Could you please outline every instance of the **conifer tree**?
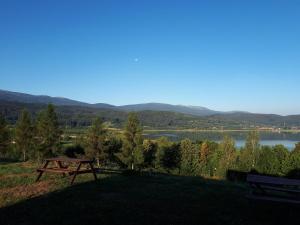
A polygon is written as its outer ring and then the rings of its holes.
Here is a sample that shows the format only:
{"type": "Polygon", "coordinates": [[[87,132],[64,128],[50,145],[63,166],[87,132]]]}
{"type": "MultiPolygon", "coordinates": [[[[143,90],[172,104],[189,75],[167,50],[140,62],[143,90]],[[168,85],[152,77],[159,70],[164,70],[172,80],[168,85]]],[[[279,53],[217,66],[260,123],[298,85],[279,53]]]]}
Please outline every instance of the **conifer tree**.
{"type": "Polygon", "coordinates": [[[143,146],[142,129],[140,125],[140,123],[136,114],[134,113],[129,113],[127,122],[125,126],[124,137],[124,142],[123,144],[121,153],[117,154],[118,158],[129,168],[132,170],[134,170],[142,165],[144,161],[143,152],[143,146]]]}
{"type": "Polygon", "coordinates": [[[56,154],[59,148],[60,140],[62,132],[59,126],[57,115],[56,115],[54,106],[51,104],[49,104],[46,110],[44,110],[38,114],[36,129],[37,130],[38,146],[38,159],[40,159],[44,157],[52,156],[56,154]]]}
{"type": "Polygon", "coordinates": [[[89,128],[87,136],[87,154],[91,157],[95,158],[97,162],[98,168],[100,165],[100,161],[104,161],[107,156],[105,143],[107,135],[107,131],[105,127],[104,126],[103,121],[99,118],[97,118],[93,123],[91,127],[89,128]]]}
{"type": "Polygon", "coordinates": [[[28,157],[28,153],[34,149],[32,149],[33,145],[33,129],[31,119],[29,114],[27,110],[23,110],[19,119],[17,122],[15,132],[15,137],[16,147],[17,151],[21,152],[23,157],[23,161],[26,161],[28,157]]]}
{"type": "Polygon", "coordinates": [[[11,140],[10,139],[10,134],[7,123],[5,120],[5,119],[1,113],[0,114],[0,156],[2,156],[4,157],[8,151],[11,140]]]}

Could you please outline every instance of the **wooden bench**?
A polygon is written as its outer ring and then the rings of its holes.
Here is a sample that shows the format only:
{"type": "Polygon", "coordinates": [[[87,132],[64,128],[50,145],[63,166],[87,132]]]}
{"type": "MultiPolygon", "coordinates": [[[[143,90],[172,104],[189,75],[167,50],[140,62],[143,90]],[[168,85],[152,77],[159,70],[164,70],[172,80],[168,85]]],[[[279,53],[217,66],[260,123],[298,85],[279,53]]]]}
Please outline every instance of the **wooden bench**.
{"type": "Polygon", "coordinates": [[[249,199],[267,201],[286,203],[300,204],[300,180],[277,177],[264,176],[260,175],[248,174],[247,177],[247,181],[251,188],[250,195],[249,193],[246,197],[249,199]]]}
{"type": "Polygon", "coordinates": [[[39,181],[44,172],[55,173],[59,173],[63,175],[64,176],[67,174],[71,176],[72,175],[71,183],[72,185],[75,179],[78,174],[88,173],[92,173],[96,181],[97,177],[91,160],[85,159],[68,158],[64,157],[59,157],[57,158],[51,158],[45,159],[45,163],[42,167],[37,169],[38,175],[36,181],[39,181]],[[90,168],[82,169],[82,165],[87,165],[85,166],[90,168]],[[50,167],[47,166],[50,164],[54,164],[54,166],[50,167]]]}

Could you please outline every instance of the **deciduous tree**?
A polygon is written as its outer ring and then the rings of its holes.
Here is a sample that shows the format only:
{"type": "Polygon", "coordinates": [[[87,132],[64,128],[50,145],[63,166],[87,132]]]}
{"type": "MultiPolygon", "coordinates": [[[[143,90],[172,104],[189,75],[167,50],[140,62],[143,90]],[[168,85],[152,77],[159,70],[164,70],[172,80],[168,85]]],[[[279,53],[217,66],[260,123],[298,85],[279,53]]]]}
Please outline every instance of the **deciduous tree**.
{"type": "Polygon", "coordinates": [[[218,165],[219,164],[217,171],[218,175],[223,177],[225,176],[228,169],[232,169],[234,167],[234,163],[236,159],[236,155],[235,142],[230,136],[226,135],[225,135],[222,142],[220,144],[219,161],[218,165]]]}
{"type": "Polygon", "coordinates": [[[190,139],[185,139],[180,142],[181,161],[180,166],[180,171],[182,174],[191,175],[195,175],[197,170],[199,159],[199,154],[197,154],[196,146],[194,145],[190,139]]]}

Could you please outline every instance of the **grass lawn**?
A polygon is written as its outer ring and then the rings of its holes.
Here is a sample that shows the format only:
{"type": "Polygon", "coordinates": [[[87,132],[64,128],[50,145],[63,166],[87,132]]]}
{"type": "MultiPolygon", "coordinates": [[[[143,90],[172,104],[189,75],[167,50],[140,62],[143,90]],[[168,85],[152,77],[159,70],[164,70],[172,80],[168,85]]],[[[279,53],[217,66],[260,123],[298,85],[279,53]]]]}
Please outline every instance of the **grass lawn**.
{"type": "Polygon", "coordinates": [[[247,186],[243,184],[236,184],[218,180],[211,180],[198,177],[185,177],[164,175],[146,176],[126,176],[118,174],[98,174],[99,180],[94,182],[91,174],[79,175],[74,185],[70,186],[68,178],[63,178],[58,175],[49,175],[42,177],[41,182],[35,182],[36,175],[35,171],[36,165],[25,163],[0,163],[0,225],[14,224],[31,225],[64,224],[68,225],[91,224],[118,224],[122,225],[131,224],[153,225],[158,224],[167,225],[188,224],[215,224],[219,225],[234,224],[278,224],[282,225],[291,224],[300,224],[299,208],[293,206],[254,202],[248,202],[244,196],[248,190],[247,186]]]}

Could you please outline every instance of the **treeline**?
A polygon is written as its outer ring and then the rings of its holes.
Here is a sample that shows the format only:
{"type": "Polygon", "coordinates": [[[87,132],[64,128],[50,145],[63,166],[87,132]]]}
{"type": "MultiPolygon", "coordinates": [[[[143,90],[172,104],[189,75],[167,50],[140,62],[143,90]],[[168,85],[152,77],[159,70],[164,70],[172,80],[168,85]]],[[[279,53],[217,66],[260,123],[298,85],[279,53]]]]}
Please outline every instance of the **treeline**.
{"type": "Polygon", "coordinates": [[[247,172],[254,170],[260,173],[282,176],[290,175],[290,171],[297,171],[300,167],[300,144],[299,142],[291,152],[282,145],[271,146],[260,146],[258,132],[253,131],[248,134],[244,148],[237,149],[233,138],[229,136],[224,136],[223,140],[219,143],[207,140],[194,142],[189,139],[185,139],[179,142],[173,142],[164,137],[154,140],[144,138],[142,134],[142,127],[137,115],[134,112],[129,114],[122,133],[118,133],[108,130],[101,118],[96,119],[89,128],[86,134],[76,137],[73,144],[67,147],[63,147],[62,142],[65,137],[58,123],[57,116],[51,104],[47,108],[39,113],[36,120],[32,121],[28,112],[24,109],[18,120],[14,129],[10,130],[2,116],[0,120],[0,156],[20,158],[25,161],[28,160],[42,160],[43,158],[58,155],[65,155],[71,157],[87,157],[95,159],[98,166],[116,166],[133,170],[150,170],[169,173],[193,176],[198,176],[225,177],[228,170],[233,170],[247,172]]]}
{"type": "MultiPolygon", "coordinates": [[[[220,115],[202,116],[196,116],[179,113],[164,111],[141,111],[137,113],[139,119],[143,125],[149,128],[170,129],[194,129],[237,129],[252,128],[256,126],[274,126],[289,129],[295,126],[300,127],[300,116],[288,116],[284,117],[275,115],[236,113],[220,115]]],[[[91,126],[92,122],[99,116],[103,121],[110,123],[110,126],[117,128],[123,127],[128,116],[127,112],[115,109],[101,108],[97,108],[82,106],[56,106],[56,109],[59,125],[65,128],[78,128],[91,126]]],[[[40,111],[46,107],[46,104],[36,103],[27,103],[6,101],[0,100],[0,111],[8,122],[13,125],[19,120],[21,109],[26,108],[34,120],[36,119],[40,111]]]]}
{"type": "Polygon", "coordinates": [[[61,147],[61,139],[62,131],[59,126],[58,119],[53,105],[49,104],[47,109],[40,111],[37,116],[35,121],[32,120],[30,115],[27,110],[23,110],[14,128],[13,129],[9,127],[3,116],[0,115],[0,157],[20,158],[24,161],[29,160],[42,160],[43,158],[55,155],[61,147]]]}

